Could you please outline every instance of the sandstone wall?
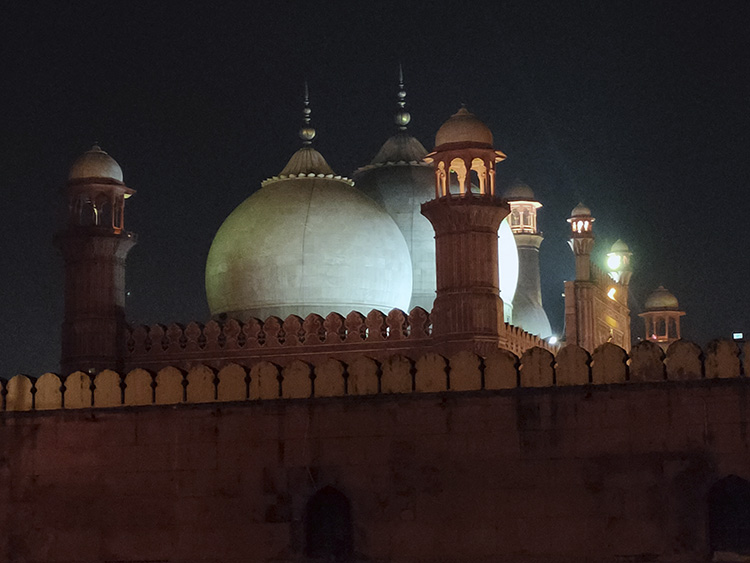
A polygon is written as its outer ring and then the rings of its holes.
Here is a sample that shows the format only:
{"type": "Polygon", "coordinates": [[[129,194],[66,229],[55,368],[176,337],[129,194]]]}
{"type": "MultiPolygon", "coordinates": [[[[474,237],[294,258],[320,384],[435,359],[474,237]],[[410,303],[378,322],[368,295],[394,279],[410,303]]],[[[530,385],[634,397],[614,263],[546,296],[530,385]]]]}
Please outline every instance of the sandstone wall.
{"type": "Polygon", "coordinates": [[[315,492],[331,486],[350,499],[355,558],[383,562],[575,562],[704,561],[708,554],[708,493],[717,481],[729,475],[750,479],[749,384],[741,374],[736,348],[718,342],[703,354],[685,342],[668,353],[666,366],[651,347],[637,347],[629,360],[618,347],[601,347],[591,361],[580,348],[563,349],[556,358],[531,349],[518,364],[507,354],[504,361],[464,355],[446,360],[434,354],[413,361],[399,356],[381,364],[362,358],[363,369],[334,362],[313,366],[301,362],[281,369],[263,361],[247,373],[234,366],[223,374],[202,368],[183,374],[175,370],[129,372],[124,381],[113,371],[95,377],[94,408],[86,408],[91,397],[90,380],[76,376],[77,386],[65,387],[65,409],[58,408],[54,373],[38,379],[16,378],[7,384],[6,407],[17,397],[33,397],[35,410],[7,410],[0,418],[0,560],[11,562],[144,562],[219,563],[304,561],[306,505],[315,492]],[[474,383],[454,388],[454,374],[475,374],[474,383]],[[218,401],[189,403],[191,387],[198,397],[218,397],[218,401]],[[327,381],[326,394],[310,392],[320,379],[327,381]],[[223,396],[222,380],[232,382],[223,396]]]}

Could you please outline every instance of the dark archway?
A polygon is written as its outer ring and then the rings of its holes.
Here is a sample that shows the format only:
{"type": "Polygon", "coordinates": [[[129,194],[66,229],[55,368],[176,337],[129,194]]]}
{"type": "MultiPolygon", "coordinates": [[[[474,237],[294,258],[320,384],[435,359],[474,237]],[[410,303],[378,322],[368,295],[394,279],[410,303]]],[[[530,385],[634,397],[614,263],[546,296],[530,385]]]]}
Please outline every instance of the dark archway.
{"type": "Polygon", "coordinates": [[[712,551],[719,551],[750,554],[750,482],[736,476],[730,475],[716,482],[709,491],[709,538],[712,551]]]}
{"type": "Polygon", "coordinates": [[[329,561],[351,561],[353,553],[353,534],[351,516],[351,505],[346,496],[331,486],[319,490],[307,503],[305,518],[306,544],[305,554],[309,557],[329,561]]]}

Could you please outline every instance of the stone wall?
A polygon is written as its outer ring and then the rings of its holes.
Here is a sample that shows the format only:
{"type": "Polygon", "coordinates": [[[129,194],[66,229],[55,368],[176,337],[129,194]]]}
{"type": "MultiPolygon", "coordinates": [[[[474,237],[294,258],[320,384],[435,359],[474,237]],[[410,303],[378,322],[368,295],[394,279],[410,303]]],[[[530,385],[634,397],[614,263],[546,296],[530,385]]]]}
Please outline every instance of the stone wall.
{"type": "Polygon", "coordinates": [[[352,560],[399,563],[436,562],[595,563],[705,561],[710,557],[708,498],[713,485],[729,475],[750,479],[750,383],[741,374],[737,346],[730,342],[713,342],[703,354],[696,345],[678,341],[664,354],[649,342],[634,347],[630,358],[616,346],[602,345],[591,357],[578,347],[565,347],[554,357],[542,349],[530,349],[519,359],[506,351],[485,359],[463,353],[447,359],[433,353],[414,360],[399,355],[380,363],[363,356],[358,364],[293,362],[282,368],[262,360],[248,371],[234,364],[218,372],[202,367],[184,373],[171,367],[160,371],[102,372],[93,379],[79,372],[66,379],[64,394],[56,375],[12,378],[5,387],[5,412],[0,415],[0,560],[11,563],[56,561],[69,563],[136,562],[224,563],[309,561],[309,500],[322,491],[338,491],[350,505],[352,560]]]}
{"type": "Polygon", "coordinates": [[[394,354],[377,359],[365,354],[351,354],[346,362],[334,358],[314,357],[313,361],[293,359],[284,365],[260,358],[247,365],[231,363],[218,370],[205,365],[197,365],[188,370],[170,366],[155,370],[136,368],[123,375],[109,369],[96,374],[76,372],[62,378],[52,372],[35,379],[20,374],[7,381],[0,378],[1,411],[69,409],[164,404],[221,402],[284,398],[291,399],[397,393],[424,393],[510,389],[518,387],[541,387],[671,381],[743,377],[739,348],[733,341],[717,340],[708,345],[705,355],[697,345],[682,339],[672,344],[665,355],[658,345],[645,341],[634,346],[630,355],[616,345],[604,343],[590,355],[582,348],[572,345],[564,346],[555,356],[548,350],[537,347],[530,347],[519,357],[507,350],[500,349],[485,358],[465,351],[448,358],[434,352],[428,352],[417,357],[394,354]]]}

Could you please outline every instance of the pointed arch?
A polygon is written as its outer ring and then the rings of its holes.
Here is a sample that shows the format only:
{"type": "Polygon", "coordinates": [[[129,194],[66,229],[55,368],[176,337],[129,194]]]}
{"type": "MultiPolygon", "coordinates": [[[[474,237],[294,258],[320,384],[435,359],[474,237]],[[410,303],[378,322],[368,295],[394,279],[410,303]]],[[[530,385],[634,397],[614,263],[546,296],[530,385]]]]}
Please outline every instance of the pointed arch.
{"type": "Polygon", "coordinates": [[[353,547],[353,531],[350,501],[345,495],[333,487],[327,486],[320,490],[311,497],[307,504],[305,514],[305,532],[306,536],[305,553],[308,557],[318,558],[328,561],[342,562],[351,560],[354,551],[353,547]]]}

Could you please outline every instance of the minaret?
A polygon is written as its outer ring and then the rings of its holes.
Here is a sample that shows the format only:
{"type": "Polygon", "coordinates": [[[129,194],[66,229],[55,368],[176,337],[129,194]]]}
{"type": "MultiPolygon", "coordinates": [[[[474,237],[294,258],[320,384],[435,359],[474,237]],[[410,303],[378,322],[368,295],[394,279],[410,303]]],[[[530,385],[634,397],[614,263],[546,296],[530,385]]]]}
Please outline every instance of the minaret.
{"type": "Polygon", "coordinates": [[[680,310],[679,303],[676,297],[669,291],[660,285],[647,299],[645,303],[645,311],[638,315],[644,319],[645,325],[645,335],[646,339],[657,344],[665,351],[672,342],[681,338],[680,319],[686,313],[680,310]]]}
{"type": "Polygon", "coordinates": [[[582,347],[591,353],[601,344],[609,342],[619,346],[628,351],[631,345],[630,324],[630,312],[628,308],[628,285],[632,272],[630,265],[631,252],[625,243],[617,241],[608,255],[609,276],[590,262],[594,243],[592,228],[594,220],[589,209],[581,203],[574,208],[568,221],[571,227],[571,237],[570,244],[575,256],[576,280],[565,282],[565,310],[566,340],[567,344],[575,344],[582,347]]]}
{"type": "Polygon", "coordinates": [[[591,253],[593,249],[594,241],[592,226],[595,220],[591,215],[591,211],[584,204],[580,203],[571,211],[571,217],[567,220],[571,227],[571,238],[569,242],[575,256],[576,278],[577,281],[587,281],[591,279],[591,253]]]}
{"type": "Polygon", "coordinates": [[[542,205],[535,197],[530,187],[518,180],[503,194],[510,205],[510,224],[518,250],[519,262],[519,278],[513,302],[513,324],[522,328],[526,331],[544,338],[551,336],[551,326],[542,304],[539,250],[543,237],[537,226],[537,211],[542,205]]]}
{"type": "Polygon", "coordinates": [[[432,224],[435,231],[437,292],[432,314],[435,341],[449,351],[467,349],[481,354],[497,348],[503,335],[503,303],[499,295],[498,256],[498,230],[501,222],[510,211],[508,204],[495,198],[495,163],[504,159],[506,155],[493,149],[493,137],[488,127],[465,109],[461,109],[445,122],[437,132],[434,151],[424,158],[434,166],[436,185],[435,199],[421,205],[422,212],[432,224]],[[478,193],[471,193],[472,182],[479,186],[478,193]],[[450,192],[452,185],[457,185],[457,193],[450,192]]]}
{"type": "Polygon", "coordinates": [[[579,345],[591,353],[597,345],[606,340],[607,336],[600,333],[595,314],[594,304],[597,287],[592,278],[591,263],[591,255],[594,244],[594,238],[592,227],[594,220],[589,209],[580,202],[571,212],[571,217],[567,219],[571,227],[571,238],[569,242],[575,256],[575,280],[565,282],[565,337],[566,343],[579,345]]]}
{"type": "Polygon", "coordinates": [[[91,149],[78,158],[71,168],[67,184],[68,212],[67,225],[55,238],[64,258],[65,278],[65,307],[62,334],[61,372],[65,375],[77,369],[93,373],[106,368],[121,369],[123,362],[125,316],[125,295],[124,284],[126,255],[136,242],[135,234],[125,231],[124,218],[124,201],[136,192],[123,183],[122,171],[117,162],[95,144],[91,149]]]}

